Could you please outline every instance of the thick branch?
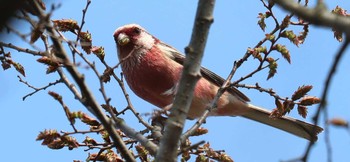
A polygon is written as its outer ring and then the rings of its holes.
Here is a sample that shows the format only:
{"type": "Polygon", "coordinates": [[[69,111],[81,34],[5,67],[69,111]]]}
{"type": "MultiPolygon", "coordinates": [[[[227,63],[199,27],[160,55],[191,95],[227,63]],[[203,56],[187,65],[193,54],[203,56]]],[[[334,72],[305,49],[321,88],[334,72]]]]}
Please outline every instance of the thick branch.
{"type": "Polygon", "coordinates": [[[345,32],[347,36],[348,35],[350,34],[350,20],[348,17],[337,15],[327,11],[324,5],[321,4],[316,6],[315,8],[308,8],[301,5],[292,0],[272,0],[276,3],[285,9],[293,13],[294,13],[303,19],[313,24],[327,27],[336,28],[336,29],[345,32]]]}
{"type": "Polygon", "coordinates": [[[213,12],[215,0],[200,0],[198,4],[196,16],[192,35],[190,43],[186,48],[185,51],[187,55],[184,66],[179,86],[171,111],[169,118],[166,123],[164,136],[162,137],[159,150],[157,153],[156,160],[157,162],[161,162],[165,161],[170,162],[177,162],[177,150],[179,146],[179,141],[184,125],[191,103],[196,83],[201,78],[200,71],[201,66],[200,66],[204,51],[205,46],[209,31],[210,26],[213,21],[213,12]]]}

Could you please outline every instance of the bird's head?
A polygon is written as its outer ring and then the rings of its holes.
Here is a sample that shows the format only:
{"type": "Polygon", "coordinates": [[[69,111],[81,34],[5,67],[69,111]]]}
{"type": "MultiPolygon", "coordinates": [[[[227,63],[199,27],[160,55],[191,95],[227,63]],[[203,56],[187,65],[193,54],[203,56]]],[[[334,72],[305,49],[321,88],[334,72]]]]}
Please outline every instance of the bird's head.
{"type": "Polygon", "coordinates": [[[119,59],[123,59],[123,58],[132,56],[133,55],[140,55],[144,54],[153,47],[157,40],[156,38],[151,35],[143,28],[139,25],[135,24],[129,24],[123,26],[116,29],[113,36],[118,49],[118,53],[119,59]]]}

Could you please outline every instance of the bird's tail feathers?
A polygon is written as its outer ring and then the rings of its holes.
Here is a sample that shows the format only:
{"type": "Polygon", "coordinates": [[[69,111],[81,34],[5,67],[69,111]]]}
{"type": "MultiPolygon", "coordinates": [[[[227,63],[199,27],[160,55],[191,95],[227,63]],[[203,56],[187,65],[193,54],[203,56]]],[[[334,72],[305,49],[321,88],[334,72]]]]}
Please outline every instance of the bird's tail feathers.
{"type": "Polygon", "coordinates": [[[320,127],[312,124],[296,119],[290,117],[284,116],[280,118],[271,118],[270,115],[271,112],[262,108],[255,106],[251,104],[247,104],[250,109],[246,114],[242,115],[243,117],[271,126],[290,133],[295,135],[306,139],[310,141],[316,141],[318,133],[322,132],[324,130],[320,127]]]}

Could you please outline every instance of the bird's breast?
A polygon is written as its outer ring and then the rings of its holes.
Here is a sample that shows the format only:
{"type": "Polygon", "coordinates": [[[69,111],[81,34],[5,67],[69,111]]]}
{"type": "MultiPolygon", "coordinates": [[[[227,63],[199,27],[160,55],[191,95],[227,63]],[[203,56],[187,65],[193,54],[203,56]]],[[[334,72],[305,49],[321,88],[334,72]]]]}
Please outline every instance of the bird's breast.
{"type": "Polygon", "coordinates": [[[180,78],[180,74],[183,66],[167,57],[162,54],[160,50],[152,48],[146,53],[137,59],[137,64],[134,64],[133,68],[124,68],[122,65],[124,75],[129,86],[133,91],[137,95],[143,99],[161,108],[162,108],[172,103],[173,99],[173,95],[169,94],[165,94],[165,92],[174,87],[180,78]]]}

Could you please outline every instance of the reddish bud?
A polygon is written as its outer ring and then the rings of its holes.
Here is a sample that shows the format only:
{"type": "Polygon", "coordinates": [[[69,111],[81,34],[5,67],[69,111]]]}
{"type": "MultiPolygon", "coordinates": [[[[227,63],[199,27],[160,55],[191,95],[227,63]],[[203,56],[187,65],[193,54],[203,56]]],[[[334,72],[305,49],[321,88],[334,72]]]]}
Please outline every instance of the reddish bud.
{"type": "Polygon", "coordinates": [[[31,34],[30,43],[33,43],[37,41],[43,33],[44,29],[44,24],[41,23],[43,22],[38,22],[40,23],[37,23],[35,27],[32,31],[31,34]]]}
{"type": "Polygon", "coordinates": [[[75,138],[71,136],[66,135],[66,136],[61,137],[63,141],[64,141],[66,145],[68,145],[69,150],[72,150],[74,148],[78,148],[79,146],[79,144],[75,138]]]}
{"type": "Polygon", "coordinates": [[[345,119],[341,118],[333,118],[329,120],[328,119],[327,123],[332,125],[340,127],[344,127],[348,128],[349,126],[348,120],[347,122],[345,119]]]}
{"type": "Polygon", "coordinates": [[[95,54],[99,59],[104,60],[105,55],[104,48],[100,46],[101,47],[94,46],[93,48],[92,46],[91,52],[95,54]]]}
{"type": "Polygon", "coordinates": [[[336,8],[331,11],[332,13],[343,16],[350,16],[347,14],[347,10],[344,9],[338,6],[336,6],[336,8]]]}
{"type": "MultiPolygon", "coordinates": [[[[348,12],[344,9],[338,6],[336,6],[336,8],[332,10],[332,13],[342,16],[348,16],[350,15],[346,13],[348,12]]],[[[338,30],[334,28],[332,28],[332,30],[334,33],[334,37],[340,42],[342,42],[343,38],[343,32],[338,30]]]]}
{"type": "Polygon", "coordinates": [[[147,158],[149,154],[149,153],[142,145],[139,145],[135,146],[137,153],[138,151],[139,156],[142,161],[147,161],[148,158],[147,158]]]}
{"type": "Polygon", "coordinates": [[[295,94],[293,94],[291,99],[294,101],[295,101],[305,96],[313,87],[314,86],[308,85],[304,85],[300,87],[298,87],[298,89],[293,93],[295,94]]]}
{"type": "Polygon", "coordinates": [[[271,34],[265,34],[267,40],[271,41],[275,41],[275,35],[271,34]]]}
{"type": "Polygon", "coordinates": [[[306,118],[308,111],[307,107],[305,106],[299,105],[298,107],[298,111],[299,115],[300,115],[304,118],[306,118]]]}
{"type": "Polygon", "coordinates": [[[109,162],[124,162],[124,160],[119,157],[115,152],[114,154],[114,151],[110,149],[108,149],[104,160],[102,161],[109,162]]]}
{"type": "Polygon", "coordinates": [[[281,30],[285,29],[286,28],[287,28],[290,23],[290,18],[291,18],[288,14],[283,20],[281,25],[280,26],[281,30]]]}
{"type": "Polygon", "coordinates": [[[309,31],[308,29],[309,25],[304,25],[302,33],[301,31],[297,38],[299,44],[303,44],[305,40],[305,38],[306,38],[309,31]]]}
{"type": "Polygon", "coordinates": [[[107,111],[112,110],[112,111],[114,114],[118,114],[118,112],[116,108],[110,105],[102,104],[101,107],[107,111]]]}
{"type": "Polygon", "coordinates": [[[218,159],[218,161],[225,162],[234,162],[232,158],[225,153],[220,153],[218,159]]]}
{"type": "Polygon", "coordinates": [[[47,144],[47,148],[48,147],[51,149],[62,149],[65,145],[64,140],[63,142],[61,138],[57,138],[51,141],[51,142],[47,144]]]}
{"type": "Polygon", "coordinates": [[[190,135],[193,136],[199,136],[205,134],[209,133],[208,132],[208,129],[201,127],[197,129],[194,133],[195,134],[190,135]]]}
{"type": "Polygon", "coordinates": [[[102,82],[106,83],[110,81],[110,77],[113,73],[113,69],[112,68],[109,68],[105,69],[105,70],[103,74],[100,78],[102,82]]]}
{"type": "Polygon", "coordinates": [[[48,66],[47,71],[46,69],[46,74],[47,74],[57,71],[58,67],[59,66],[48,66]]]}
{"type": "Polygon", "coordinates": [[[53,59],[46,56],[44,56],[36,60],[39,61],[37,62],[43,63],[47,65],[55,66],[59,66],[59,62],[58,61],[53,59]]]}
{"type": "Polygon", "coordinates": [[[100,131],[100,133],[105,142],[110,143],[111,143],[111,141],[109,137],[109,135],[107,131],[100,131]]]}
{"type": "Polygon", "coordinates": [[[88,54],[92,53],[91,52],[92,44],[92,39],[91,35],[88,31],[86,32],[80,32],[79,35],[81,46],[84,51],[88,54]]]}
{"type": "Polygon", "coordinates": [[[51,21],[55,24],[54,25],[58,27],[58,30],[63,32],[70,31],[74,31],[79,29],[79,25],[78,24],[75,20],[69,19],[63,19],[61,20],[53,20],[51,21]]]}
{"type": "Polygon", "coordinates": [[[25,78],[25,72],[24,68],[21,64],[11,61],[10,62],[16,70],[18,72],[24,76],[25,78]]]}
{"type": "Polygon", "coordinates": [[[85,140],[82,142],[85,143],[87,145],[91,145],[95,146],[99,144],[92,138],[87,136],[86,136],[85,140]]]}
{"type": "Polygon", "coordinates": [[[89,116],[85,113],[81,112],[83,111],[79,111],[77,112],[72,112],[70,115],[70,117],[75,118],[77,118],[81,120],[82,122],[87,124],[91,126],[97,126],[101,124],[95,119],[89,116]]]}
{"type": "Polygon", "coordinates": [[[335,29],[336,28],[332,28],[332,30],[334,34],[334,36],[336,39],[337,40],[340,42],[342,42],[343,38],[343,32],[340,31],[335,29]]]}
{"type": "Polygon", "coordinates": [[[272,110],[269,117],[273,119],[275,119],[279,118],[283,116],[277,108],[276,108],[272,110]]]}
{"type": "Polygon", "coordinates": [[[303,98],[302,98],[300,102],[300,105],[306,106],[310,106],[311,105],[320,103],[321,100],[319,98],[311,96],[307,96],[303,98]]]}
{"type": "Polygon", "coordinates": [[[287,113],[291,113],[289,112],[293,109],[295,104],[293,102],[289,100],[286,100],[283,102],[284,112],[282,115],[285,115],[287,113]]]}
{"type": "Polygon", "coordinates": [[[63,102],[62,100],[62,96],[55,92],[51,91],[49,91],[48,94],[54,98],[54,99],[58,101],[62,104],[63,102]]]}
{"type": "Polygon", "coordinates": [[[94,154],[89,154],[89,155],[86,161],[104,161],[106,156],[106,154],[104,153],[92,153],[94,154]]]}
{"type": "Polygon", "coordinates": [[[3,70],[6,70],[10,68],[11,66],[11,64],[4,62],[2,62],[2,66],[3,70]]]}
{"type": "Polygon", "coordinates": [[[248,54],[249,53],[255,58],[259,60],[261,63],[263,60],[261,55],[256,49],[255,47],[254,49],[248,48],[247,50],[248,54]]]}
{"type": "Polygon", "coordinates": [[[279,99],[275,98],[275,104],[277,108],[277,110],[278,110],[280,114],[284,114],[284,110],[285,111],[282,103],[279,99]]]}
{"type": "Polygon", "coordinates": [[[44,140],[42,144],[44,145],[50,143],[48,142],[52,140],[52,139],[60,137],[60,134],[56,131],[58,130],[45,130],[42,132],[40,132],[36,139],[37,141],[42,140],[44,140]]]}

